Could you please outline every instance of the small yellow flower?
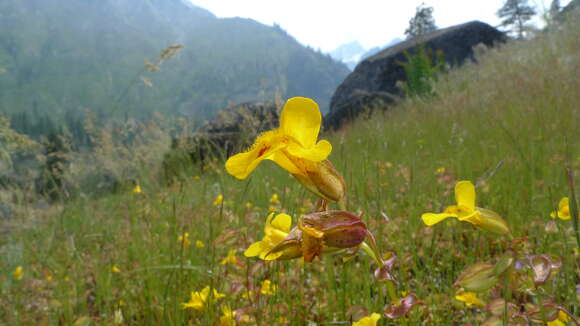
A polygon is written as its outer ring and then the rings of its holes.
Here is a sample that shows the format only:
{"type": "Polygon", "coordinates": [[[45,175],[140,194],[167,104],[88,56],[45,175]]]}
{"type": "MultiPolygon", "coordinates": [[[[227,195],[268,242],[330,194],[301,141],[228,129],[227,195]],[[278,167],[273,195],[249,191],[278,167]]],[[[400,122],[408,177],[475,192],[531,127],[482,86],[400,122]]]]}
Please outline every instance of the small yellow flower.
{"type": "Polygon", "coordinates": [[[291,217],[286,214],[278,214],[274,219],[274,213],[270,213],[267,218],[264,230],[265,234],[261,241],[258,241],[250,245],[243,254],[247,257],[252,257],[257,256],[261,259],[266,260],[274,260],[281,257],[285,253],[282,251],[275,253],[269,254],[269,252],[286,238],[291,228],[291,217]]]}
{"type": "Polygon", "coordinates": [[[470,307],[474,305],[477,306],[481,307],[485,306],[485,302],[484,302],[478,298],[477,299],[477,294],[473,292],[463,292],[455,296],[455,299],[459,301],[464,302],[467,307],[470,307]]]}
{"type": "Polygon", "coordinates": [[[114,265],[111,267],[111,271],[114,273],[120,273],[121,271],[117,265],[114,265]]]}
{"type": "Polygon", "coordinates": [[[476,193],[474,185],[469,181],[460,181],[455,186],[455,194],[457,205],[448,206],[443,213],[424,213],[421,217],[424,223],[429,226],[436,224],[450,217],[454,217],[461,221],[468,222],[481,229],[495,233],[502,234],[510,234],[510,230],[506,223],[496,212],[475,206],[476,193]]]}
{"type": "Polygon", "coordinates": [[[271,202],[269,203],[276,204],[280,203],[279,199],[278,194],[276,194],[276,193],[272,195],[269,201],[271,202]]]}
{"type": "Polygon", "coordinates": [[[220,206],[223,202],[223,195],[219,194],[221,195],[216,196],[215,200],[213,202],[213,206],[220,206]]]}
{"type": "Polygon", "coordinates": [[[190,240],[189,239],[189,234],[190,233],[186,232],[185,233],[179,236],[177,240],[178,242],[178,243],[182,244],[184,248],[188,248],[191,244],[190,240]]]}
{"type": "Polygon", "coordinates": [[[567,220],[571,218],[570,212],[569,199],[568,197],[563,197],[560,201],[558,206],[558,210],[557,212],[553,212],[549,215],[553,218],[557,217],[563,220],[567,220]]]}
{"type": "Polygon", "coordinates": [[[24,272],[22,266],[17,266],[13,273],[13,276],[15,280],[22,280],[24,272]]]}
{"type": "Polygon", "coordinates": [[[197,248],[204,248],[205,246],[205,244],[200,240],[196,240],[195,244],[197,248]]]}
{"type": "Polygon", "coordinates": [[[253,206],[254,205],[250,202],[246,202],[245,205],[246,209],[251,209],[253,206]]]}
{"type": "Polygon", "coordinates": [[[52,282],[53,280],[53,276],[51,274],[47,274],[46,277],[46,281],[48,282],[52,282]]]}
{"type": "Polygon", "coordinates": [[[220,318],[220,326],[235,326],[236,322],[235,318],[236,312],[231,310],[230,306],[225,305],[223,306],[222,307],[222,315],[220,318]]]}
{"type": "Polygon", "coordinates": [[[248,299],[254,296],[254,292],[251,290],[249,290],[242,293],[242,298],[244,299],[248,299]]]}
{"type": "Polygon", "coordinates": [[[141,189],[140,185],[136,185],[132,191],[133,193],[138,194],[142,193],[142,189],[141,189]]]}
{"type": "Polygon", "coordinates": [[[353,323],[352,326],[376,326],[378,321],[381,317],[378,313],[373,313],[369,316],[367,316],[362,318],[358,321],[353,323]]]}
{"type": "Polygon", "coordinates": [[[264,280],[261,285],[261,288],[260,292],[262,295],[266,295],[270,296],[274,295],[277,290],[277,285],[272,285],[270,280],[264,280]]]}
{"type": "Polygon", "coordinates": [[[439,167],[441,168],[437,168],[435,172],[437,174],[442,174],[446,172],[446,169],[443,167],[439,167]]]}
{"type": "MultiPolygon", "coordinates": [[[[181,304],[183,309],[191,308],[200,311],[204,310],[205,307],[208,300],[208,297],[210,293],[210,288],[211,287],[207,286],[199,292],[191,292],[191,296],[189,301],[181,304]]],[[[226,296],[225,294],[221,294],[216,291],[218,290],[213,289],[213,299],[216,301],[226,296]]]]}
{"type": "Polygon", "coordinates": [[[235,249],[231,249],[230,251],[229,249],[227,256],[219,263],[223,265],[224,265],[228,263],[235,264],[239,263],[238,262],[238,258],[237,260],[236,255],[237,250],[235,249]]]}
{"type": "Polygon", "coordinates": [[[548,321],[547,324],[547,326],[566,326],[569,319],[568,315],[562,311],[560,311],[562,310],[558,311],[558,318],[552,321],[548,321]]]}
{"type": "Polygon", "coordinates": [[[192,177],[194,181],[195,179],[196,181],[201,179],[200,178],[198,175],[195,175],[192,177]]]}
{"type": "Polygon", "coordinates": [[[275,206],[271,205],[268,207],[268,211],[271,212],[275,212],[278,208],[275,206]]]}

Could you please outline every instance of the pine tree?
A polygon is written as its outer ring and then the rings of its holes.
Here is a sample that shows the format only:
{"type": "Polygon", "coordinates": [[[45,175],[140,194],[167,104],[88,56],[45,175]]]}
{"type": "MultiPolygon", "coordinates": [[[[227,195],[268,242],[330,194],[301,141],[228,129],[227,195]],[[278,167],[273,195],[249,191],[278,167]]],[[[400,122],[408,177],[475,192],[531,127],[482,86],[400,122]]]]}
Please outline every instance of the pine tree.
{"type": "Polygon", "coordinates": [[[524,36],[525,31],[529,28],[529,24],[527,23],[536,13],[533,7],[528,4],[528,0],[506,0],[503,6],[496,13],[501,20],[502,18],[500,26],[507,27],[511,26],[511,32],[515,34],[521,40],[524,36]]]}
{"type": "Polygon", "coordinates": [[[416,8],[416,12],[414,17],[409,21],[409,26],[406,30],[405,33],[409,39],[422,36],[437,29],[433,15],[433,7],[426,6],[425,4],[422,4],[416,8]]]}

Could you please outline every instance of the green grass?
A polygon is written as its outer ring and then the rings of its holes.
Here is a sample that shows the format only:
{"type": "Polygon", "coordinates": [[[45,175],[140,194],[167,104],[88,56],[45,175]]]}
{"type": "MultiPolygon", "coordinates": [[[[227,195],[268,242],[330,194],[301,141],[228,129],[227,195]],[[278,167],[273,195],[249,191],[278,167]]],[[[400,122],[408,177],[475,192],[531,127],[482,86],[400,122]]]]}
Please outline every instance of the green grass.
{"type": "MultiPolygon", "coordinates": [[[[467,308],[455,298],[453,283],[465,267],[476,262],[494,260],[506,250],[507,240],[476,230],[472,225],[451,220],[427,228],[419,218],[423,212],[438,212],[453,202],[453,185],[460,180],[478,181],[477,205],[494,210],[507,220],[515,237],[525,237],[526,253],[557,255],[563,266],[541,287],[520,283],[526,295],[512,298],[512,302],[537,304],[549,298],[578,316],[580,307],[576,291],[580,261],[571,221],[554,220],[549,217],[561,198],[570,194],[565,172],[567,165],[578,175],[580,167],[580,78],[580,28],[576,25],[531,41],[514,43],[481,54],[477,65],[471,64],[442,77],[435,86],[436,98],[411,100],[367,120],[358,120],[337,133],[322,135],[334,145],[331,159],[348,184],[348,211],[364,214],[363,219],[378,240],[382,252],[393,251],[398,257],[394,270],[398,292],[415,293],[425,304],[414,308],[407,318],[393,321],[382,318],[379,325],[423,325],[482,324],[490,315],[481,308],[467,308]]],[[[271,194],[278,193],[281,203],[275,207],[294,217],[312,210],[316,199],[276,165],[265,161],[247,180],[240,181],[226,174],[221,164],[216,164],[197,180],[193,178],[170,187],[161,187],[152,180],[144,182],[142,194],[113,195],[97,200],[81,199],[66,205],[58,215],[40,216],[33,211],[10,222],[12,226],[0,249],[0,325],[113,325],[213,325],[219,324],[222,303],[253,318],[252,324],[269,325],[346,324],[372,312],[381,313],[389,300],[384,286],[374,281],[372,260],[362,253],[343,265],[337,256],[325,255],[322,260],[303,265],[296,261],[267,263],[243,257],[243,252],[251,242],[261,239],[271,194]],[[191,291],[198,291],[209,284],[227,296],[201,312],[181,308],[191,291]],[[261,282],[267,279],[279,287],[274,296],[258,295],[245,300],[241,294],[249,290],[259,292],[261,282]],[[238,264],[219,264],[230,249],[237,249],[238,264]],[[188,231],[192,245],[186,248],[176,239],[188,231]],[[12,273],[18,265],[24,268],[23,280],[15,280],[12,273]],[[224,194],[224,205],[211,205],[218,194],[224,194]],[[194,240],[202,240],[204,248],[195,247],[194,240]]],[[[504,289],[479,295],[485,301],[514,294],[504,289]]]]}

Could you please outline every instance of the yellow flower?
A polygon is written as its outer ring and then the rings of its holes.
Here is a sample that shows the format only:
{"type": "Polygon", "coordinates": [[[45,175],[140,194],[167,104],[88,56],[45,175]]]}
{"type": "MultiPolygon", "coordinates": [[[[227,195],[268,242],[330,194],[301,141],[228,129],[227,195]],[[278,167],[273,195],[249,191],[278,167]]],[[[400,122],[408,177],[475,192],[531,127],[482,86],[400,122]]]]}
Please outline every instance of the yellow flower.
{"type": "Polygon", "coordinates": [[[22,266],[17,266],[13,273],[13,276],[15,280],[22,280],[24,272],[22,266]]]}
{"type": "Polygon", "coordinates": [[[353,323],[352,326],[376,326],[378,321],[381,317],[378,313],[373,313],[369,316],[367,316],[362,318],[358,321],[353,323]]]}
{"type": "Polygon", "coordinates": [[[196,246],[196,247],[200,248],[204,248],[205,246],[205,244],[200,240],[196,240],[195,244],[196,246]]]}
{"type": "Polygon", "coordinates": [[[328,200],[339,201],[344,195],[344,180],[334,169],[330,170],[326,160],[332,149],[331,144],[325,140],[317,141],[321,123],[322,117],[317,104],[311,99],[300,97],[294,97],[287,101],[281,113],[279,128],[263,133],[257,137],[254,144],[248,151],[234,155],[227,160],[225,166],[228,173],[239,179],[244,179],[264,160],[271,160],[290,173],[300,182],[316,194],[328,200]]]}
{"type": "Polygon", "coordinates": [[[560,310],[559,312],[558,310],[558,316],[556,320],[550,321],[547,322],[547,326],[566,326],[569,319],[569,318],[567,314],[560,310]]]}
{"type": "Polygon", "coordinates": [[[476,293],[472,292],[464,292],[455,296],[455,299],[459,301],[464,302],[467,307],[470,307],[474,305],[481,307],[485,306],[485,303],[477,297],[476,293]]]}
{"type": "Polygon", "coordinates": [[[278,287],[276,285],[272,285],[270,280],[264,280],[261,285],[261,288],[260,293],[263,295],[267,295],[271,296],[274,295],[278,287]]]}
{"type": "MultiPolygon", "coordinates": [[[[183,309],[191,308],[196,310],[201,311],[205,308],[210,292],[210,287],[206,286],[205,288],[198,292],[191,292],[191,296],[189,301],[181,304],[183,309]]],[[[221,294],[216,291],[218,290],[213,289],[213,299],[216,301],[226,296],[225,294],[221,294]]]]}
{"type": "Polygon", "coordinates": [[[227,256],[219,263],[223,265],[224,265],[228,263],[237,264],[238,262],[237,258],[236,257],[236,249],[231,249],[233,250],[229,250],[227,256]]]}
{"type": "Polygon", "coordinates": [[[142,193],[142,189],[141,189],[140,185],[136,185],[132,191],[133,193],[138,194],[142,193]]]}
{"type": "Polygon", "coordinates": [[[250,202],[246,202],[245,205],[246,209],[251,209],[253,206],[254,205],[250,202]]]}
{"type": "MultiPolygon", "coordinates": [[[[274,213],[270,213],[267,218],[264,230],[265,234],[261,241],[258,241],[250,245],[243,254],[247,257],[253,257],[257,256],[261,259],[266,260],[274,260],[281,257],[282,255],[286,255],[290,254],[283,251],[283,250],[276,253],[268,254],[271,250],[285,239],[290,231],[291,227],[291,217],[286,214],[278,214],[274,219],[274,213]]],[[[301,255],[301,251],[297,254],[301,255]]]]}
{"type": "Polygon", "coordinates": [[[235,326],[236,322],[235,318],[236,312],[231,310],[230,306],[225,305],[223,306],[222,307],[222,311],[223,315],[220,318],[220,326],[235,326]]]}
{"type": "Polygon", "coordinates": [[[437,174],[441,174],[445,173],[446,169],[443,167],[439,167],[441,168],[436,169],[435,173],[437,174]]]}
{"type": "Polygon", "coordinates": [[[120,273],[121,271],[117,265],[114,265],[111,267],[111,271],[114,273],[120,273]]]}
{"type": "Polygon", "coordinates": [[[270,203],[275,204],[276,204],[280,203],[279,198],[277,194],[273,194],[270,199],[270,203]]]}
{"type": "Polygon", "coordinates": [[[498,214],[493,211],[475,206],[475,201],[476,195],[474,185],[469,181],[459,181],[455,187],[455,194],[457,205],[448,206],[443,213],[424,213],[421,217],[424,223],[429,226],[436,224],[450,217],[454,217],[461,221],[469,222],[479,228],[488,231],[501,234],[509,234],[510,230],[506,223],[498,214]]]}
{"type": "Polygon", "coordinates": [[[560,200],[557,212],[553,212],[549,215],[553,218],[557,217],[563,220],[567,220],[571,218],[570,213],[569,199],[568,197],[564,197],[560,200]]]}
{"type": "Polygon", "coordinates": [[[215,200],[214,198],[213,206],[220,206],[223,202],[223,195],[219,194],[221,195],[216,196],[215,200]]]}
{"type": "Polygon", "coordinates": [[[188,248],[189,247],[191,243],[189,239],[189,234],[190,233],[186,232],[184,234],[179,236],[177,240],[178,242],[178,243],[182,244],[184,248],[188,248]]]}

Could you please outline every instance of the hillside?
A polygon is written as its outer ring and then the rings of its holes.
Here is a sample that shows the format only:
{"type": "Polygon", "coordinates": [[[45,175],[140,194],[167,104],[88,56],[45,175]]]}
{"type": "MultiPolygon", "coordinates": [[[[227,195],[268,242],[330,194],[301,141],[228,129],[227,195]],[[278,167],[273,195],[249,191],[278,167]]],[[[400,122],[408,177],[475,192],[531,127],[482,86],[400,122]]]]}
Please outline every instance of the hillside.
{"type": "Polygon", "coordinates": [[[0,112],[46,112],[61,114],[66,111],[88,108],[105,114],[116,111],[136,116],[146,116],[153,111],[186,116],[205,116],[232,103],[302,94],[315,98],[326,108],[333,90],[349,71],[345,66],[318,52],[304,47],[278,27],[266,26],[249,19],[219,19],[209,12],[181,0],[117,0],[87,1],[79,0],[31,1],[5,0],[0,5],[0,82],[0,112]],[[158,73],[144,70],[144,59],[154,62],[161,51],[172,43],[186,46],[175,57],[163,62],[158,73]]]}
{"type": "MultiPolygon", "coordinates": [[[[316,210],[318,198],[273,162],[262,162],[249,177],[240,181],[225,171],[223,161],[208,162],[169,187],[158,179],[164,147],[149,143],[122,147],[123,158],[97,148],[102,160],[90,162],[97,167],[111,161],[143,165],[133,191],[118,192],[95,200],[83,196],[62,206],[27,205],[12,218],[0,221],[5,236],[0,238],[0,324],[13,325],[349,325],[375,312],[379,325],[577,325],[580,308],[577,292],[580,272],[580,235],[573,203],[578,199],[580,179],[580,78],[580,25],[574,20],[526,41],[511,41],[499,48],[477,50],[477,60],[440,77],[434,86],[436,96],[402,100],[397,106],[354,121],[337,132],[319,136],[332,144],[331,161],[346,181],[347,210],[375,235],[382,257],[392,262],[389,272],[396,281],[376,282],[376,264],[363,252],[325,252],[310,264],[300,260],[264,261],[244,254],[250,246],[263,238],[262,245],[281,240],[291,226],[316,210]],[[490,210],[497,213],[511,231],[495,234],[481,220],[490,221],[490,210]],[[443,212],[450,218],[430,227],[424,223],[423,214],[443,212]],[[474,192],[456,190],[461,181],[474,183],[474,192]],[[277,218],[264,225],[270,213],[288,213],[289,219],[277,218]],[[569,206],[562,205],[562,197],[569,197],[569,206]]],[[[322,233],[323,240],[351,230],[353,225],[304,223],[303,233],[322,233]]]]}

